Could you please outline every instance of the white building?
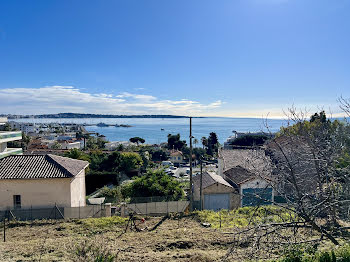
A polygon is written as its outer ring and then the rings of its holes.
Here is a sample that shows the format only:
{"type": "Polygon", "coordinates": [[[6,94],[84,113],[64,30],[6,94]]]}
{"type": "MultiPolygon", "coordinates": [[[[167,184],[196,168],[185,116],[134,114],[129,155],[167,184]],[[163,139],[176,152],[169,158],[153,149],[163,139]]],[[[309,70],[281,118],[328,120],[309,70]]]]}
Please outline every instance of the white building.
{"type": "MultiPolygon", "coordinates": [[[[8,148],[7,146],[7,142],[13,141],[17,141],[22,139],[22,132],[18,131],[0,131],[0,159],[10,155],[15,155],[22,154],[22,148],[8,148]]],[[[7,120],[7,118],[0,118],[0,127],[6,124],[7,120]]]]}
{"type": "Polygon", "coordinates": [[[60,142],[61,148],[62,149],[69,149],[67,150],[74,149],[81,149],[83,148],[83,144],[82,143],[78,141],[74,142],[65,141],[61,143],[60,142]]]}
{"type": "Polygon", "coordinates": [[[72,159],[64,157],[49,154],[47,155],[32,155],[10,156],[0,159],[0,210],[26,208],[37,208],[52,207],[56,205],[60,207],[77,207],[86,205],[85,176],[85,171],[89,163],[85,161],[72,159]]]}
{"type": "Polygon", "coordinates": [[[121,145],[126,148],[127,147],[131,146],[135,146],[138,144],[134,143],[133,143],[129,141],[111,141],[113,142],[106,143],[105,146],[106,149],[112,151],[118,149],[119,146],[121,145]]]}
{"type": "Polygon", "coordinates": [[[38,128],[35,124],[29,123],[21,123],[13,121],[10,121],[9,124],[11,128],[12,129],[16,129],[21,131],[25,133],[25,134],[32,133],[39,133],[38,128]]]}

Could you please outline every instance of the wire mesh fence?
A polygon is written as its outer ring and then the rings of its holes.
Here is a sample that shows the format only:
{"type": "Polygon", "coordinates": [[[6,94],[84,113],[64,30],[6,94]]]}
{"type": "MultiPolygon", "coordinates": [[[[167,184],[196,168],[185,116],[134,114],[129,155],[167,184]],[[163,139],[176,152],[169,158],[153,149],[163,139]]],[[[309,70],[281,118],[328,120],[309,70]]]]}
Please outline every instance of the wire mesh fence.
{"type": "Polygon", "coordinates": [[[133,212],[138,214],[149,215],[162,215],[172,213],[182,213],[187,209],[189,205],[189,201],[166,201],[164,202],[156,202],[136,203],[132,203],[126,204],[126,206],[129,211],[129,212],[133,212]]]}
{"type": "Polygon", "coordinates": [[[143,203],[158,202],[177,201],[186,201],[190,200],[186,197],[179,197],[177,198],[172,195],[168,195],[170,196],[160,196],[140,197],[136,197],[124,198],[107,196],[103,196],[105,199],[105,203],[111,203],[115,204],[126,203],[143,203]]]}
{"type": "Polygon", "coordinates": [[[33,208],[9,209],[0,211],[0,222],[4,219],[12,220],[16,220],[27,221],[41,219],[74,219],[94,217],[102,217],[111,215],[111,209],[110,205],[91,205],[79,207],[61,207],[57,206],[41,208],[33,208]]]}

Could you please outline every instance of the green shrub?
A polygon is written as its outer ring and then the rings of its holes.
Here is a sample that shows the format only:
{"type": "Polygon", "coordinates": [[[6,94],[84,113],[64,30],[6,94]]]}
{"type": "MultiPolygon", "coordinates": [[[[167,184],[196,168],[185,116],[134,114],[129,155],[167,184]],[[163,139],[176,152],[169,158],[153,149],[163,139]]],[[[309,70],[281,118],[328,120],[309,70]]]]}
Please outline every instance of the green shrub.
{"type": "Polygon", "coordinates": [[[119,202],[124,198],[121,191],[121,187],[119,186],[111,188],[109,188],[106,186],[102,188],[100,192],[99,197],[104,197],[106,198],[106,202],[111,202],[116,203],[114,202],[119,202]]]}
{"type": "Polygon", "coordinates": [[[327,251],[322,251],[316,252],[313,246],[307,245],[296,245],[288,246],[279,262],[350,262],[350,245],[348,244],[343,246],[342,246],[335,250],[327,251]]]}
{"type": "Polygon", "coordinates": [[[128,218],[125,218],[117,216],[113,216],[111,217],[93,218],[81,219],[76,221],[76,223],[80,224],[85,227],[90,229],[97,228],[101,229],[110,227],[116,225],[122,225],[126,223],[127,219],[128,218]]]}
{"type": "Polygon", "coordinates": [[[336,262],[336,258],[334,252],[335,251],[331,251],[331,253],[327,252],[321,252],[318,258],[318,261],[321,262],[336,262]]]}
{"type": "Polygon", "coordinates": [[[136,198],[141,197],[155,197],[153,196],[162,197],[168,197],[168,200],[177,200],[181,199],[184,195],[183,189],[181,187],[178,181],[161,170],[154,171],[148,171],[145,175],[136,178],[133,182],[122,187],[121,191],[124,197],[136,198]]]}
{"type": "Polygon", "coordinates": [[[350,244],[346,244],[348,245],[345,245],[341,247],[337,250],[336,249],[335,254],[338,260],[336,261],[343,262],[350,262],[350,244]]]}
{"type": "Polygon", "coordinates": [[[111,253],[103,243],[99,243],[96,241],[91,241],[91,242],[86,240],[75,247],[74,253],[74,257],[73,261],[95,262],[112,262],[116,261],[117,257],[117,256],[111,253]]]}

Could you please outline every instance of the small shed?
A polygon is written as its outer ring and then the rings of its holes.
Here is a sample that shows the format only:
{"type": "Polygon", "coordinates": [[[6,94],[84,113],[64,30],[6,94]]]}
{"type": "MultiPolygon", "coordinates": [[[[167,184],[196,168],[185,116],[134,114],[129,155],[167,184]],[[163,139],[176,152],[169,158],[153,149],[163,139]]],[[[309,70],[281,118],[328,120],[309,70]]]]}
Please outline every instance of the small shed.
{"type": "MultiPolygon", "coordinates": [[[[202,206],[204,209],[217,211],[223,209],[230,210],[236,208],[239,204],[240,198],[237,190],[220,176],[215,174],[211,172],[204,172],[202,175],[202,206]]],[[[193,178],[194,201],[198,201],[200,208],[200,173],[193,178]]]]}

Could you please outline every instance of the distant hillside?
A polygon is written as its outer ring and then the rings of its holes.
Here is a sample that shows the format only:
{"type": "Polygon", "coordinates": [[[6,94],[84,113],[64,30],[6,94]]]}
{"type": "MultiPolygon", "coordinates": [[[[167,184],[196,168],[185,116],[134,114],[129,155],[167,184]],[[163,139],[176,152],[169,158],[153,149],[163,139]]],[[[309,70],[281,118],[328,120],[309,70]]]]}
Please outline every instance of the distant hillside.
{"type": "Polygon", "coordinates": [[[188,116],[165,115],[119,115],[99,114],[94,114],[74,113],[60,113],[56,114],[51,114],[31,115],[4,115],[6,116],[10,119],[23,118],[188,118],[188,116]]]}

